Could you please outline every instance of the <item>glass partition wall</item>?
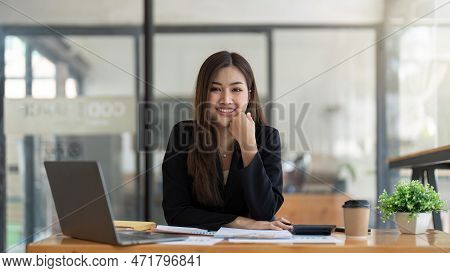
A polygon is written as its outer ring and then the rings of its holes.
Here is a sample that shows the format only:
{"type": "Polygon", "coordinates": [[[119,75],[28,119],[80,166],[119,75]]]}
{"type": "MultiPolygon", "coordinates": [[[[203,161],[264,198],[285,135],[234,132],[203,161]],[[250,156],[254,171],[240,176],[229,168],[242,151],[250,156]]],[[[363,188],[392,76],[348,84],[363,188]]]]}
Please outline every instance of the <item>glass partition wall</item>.
{"type": "MultiPolygon", "coordinates": [[[[357,199],[366,199],[375,204],[376,181],[375,162],[376,151],[375,124],[376,104],[375,100],[376,84],[376,51],[373,47],[340,64],[345,59],[376,41],[376,30],[369,28],[323,28],[319,29],[314,28],[279,30],[274,30],[274,106],[273,125],[280,130],[283,146],[283,159],[285,175],[285,193],[299,193],[315,195],[318,201],[321,195],[334,195],[357,199]]],[[[376,218],[373,212],[371,222],[376,218]]]]}
{"type": "MultiPolygon", "coordinates": [[[[391,75],[386,75],[387,129],[388,142],[387,153],[390,157],[398,156],[447,145],[450,143],[450,110],[448,106],[450,102],[450,25],[448,19],[450,15],[450,6],[439,1],[411,1],[397,0],[392,2],[387,1],[385,25],[385,33],[399,32],[385,42],[386,66],[385,70],[391,75]],[[407,22],[415,22],[406,29],[399,31],[407,22]]],[[[436,170],[437,189],[442,198],[449,204],[450,200],[450,170],[436,170]]],[[[402,179],[411,179],[411,170],[404,169],[390,171],[390,181],[393,185],[402,179]]],[[[441,211],[441,217],[444,231],[450,232],[450,213],[441,211]]]]}
{"type": "Polygon", "coordinates": [[[25,243],[34,241],[60,231],[55,209],[43,163],[44,161],[61,160],[75,160],[98,161],[103,171],[112,206],[113,214],[116,219],[132,220],[141,218],[141,196],[136,177],[139,159],[136,142],[136,131],[137,61],[137,35],[70,35],[63,37],[56,35],[6,35],[5,40],[5,113],[6,153],[6,213],[7,251],[23,251],[25,243]]]}

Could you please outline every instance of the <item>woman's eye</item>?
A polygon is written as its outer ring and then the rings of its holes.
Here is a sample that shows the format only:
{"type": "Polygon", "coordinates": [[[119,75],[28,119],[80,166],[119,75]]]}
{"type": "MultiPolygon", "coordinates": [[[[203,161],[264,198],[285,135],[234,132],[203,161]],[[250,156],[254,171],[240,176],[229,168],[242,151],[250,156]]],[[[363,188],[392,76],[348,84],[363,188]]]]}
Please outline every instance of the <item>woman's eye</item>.
{"type": "Polygon", "coordinates": [[[215,87],[213,87],[209,89],[211,90],[209,91],[220,91],[220,89],[215,87]]]}
{"type": "Polygon", "coordinates": [[[243,90],[239,88],[235,88],[231,91],[236,92],[240,92],[243,90]]]}

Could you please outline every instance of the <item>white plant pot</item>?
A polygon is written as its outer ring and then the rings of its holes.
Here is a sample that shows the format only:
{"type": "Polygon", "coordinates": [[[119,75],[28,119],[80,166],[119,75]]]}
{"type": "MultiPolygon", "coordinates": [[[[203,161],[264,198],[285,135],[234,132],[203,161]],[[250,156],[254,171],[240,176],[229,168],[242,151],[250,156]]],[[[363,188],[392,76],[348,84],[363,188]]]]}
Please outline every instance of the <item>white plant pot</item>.
{"type": "Polygon", "coordinates": [[[409,221],[408,218],[409,213],[402,212],[399,212],[395,213],[395,222],[396,220],[398,230],[402,233],[407,234],[420,234],[425,233],[430,223],[431,219],[431,212],[425,213],[421,213],[417,214],[417,217],[409,221]]]}

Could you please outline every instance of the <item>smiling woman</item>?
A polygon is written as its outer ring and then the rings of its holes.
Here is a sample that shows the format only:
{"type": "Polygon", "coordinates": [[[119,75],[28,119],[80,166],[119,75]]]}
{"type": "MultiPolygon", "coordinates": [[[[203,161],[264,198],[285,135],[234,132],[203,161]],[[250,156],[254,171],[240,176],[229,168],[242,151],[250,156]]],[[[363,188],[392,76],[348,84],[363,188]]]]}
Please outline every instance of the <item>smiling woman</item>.
{"type": "Polygon", "coordinates": [[[283,203],[282,189],[281,146],[278,130],[266,125],[263,116],[253,72],[248,62],[240,54],[223,51],[211,55],[202,65],[197,77],[194,120],[178,122],[172,130],[163,163],[163,207],[166,220],[169,225],[198,227],[212,230],[216,230],[222,226],[255,229],[290,229],[289,222],[283,219],[273,220],[274,216],[283,203]]]}

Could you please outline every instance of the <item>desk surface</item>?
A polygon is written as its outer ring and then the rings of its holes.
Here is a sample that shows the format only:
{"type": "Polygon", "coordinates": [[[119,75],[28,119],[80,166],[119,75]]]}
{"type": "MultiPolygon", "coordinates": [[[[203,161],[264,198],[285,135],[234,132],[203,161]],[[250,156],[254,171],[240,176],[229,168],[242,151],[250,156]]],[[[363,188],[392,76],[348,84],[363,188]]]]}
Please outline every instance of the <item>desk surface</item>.
{"type": "Polygon", "coordinates": [[[125,253],[129,252],[144,253],[182,253],[197,252],[201,253],[210,252],[231,252],[235,253],[240,252],[254,253],[261,252],[274,252],[278,253],[291,252],[297,253],[304,252],[450,252],[450,234],[439,231],[429,230],[426,234],[418,235],[404,235],[395,230],[373,230],[366,240],[346,239],[344,234],[338,233],[332,234],[337,238],[342,240],[342,243],[334,244],[241,244],[222,242],[212,246],[165,245],[153,244],[126,246],[115,246],[74,239],[61,235],[55,235],[43,240],[27,245],[27,252],[34,253],[44,252],[48,253],[71,252],[110,252],[125,253]]]}
{"type": "Polygon", "coordinates": [[[388,159],[389,167],[394,168],[400,168],[426,166],[439,164],[444,163],[450,163],[450,144],[445,146],[439,147],[427,150],[420,151],[413,153],[397,157],[393,157],[388,159]]]}

